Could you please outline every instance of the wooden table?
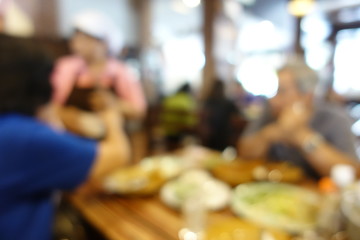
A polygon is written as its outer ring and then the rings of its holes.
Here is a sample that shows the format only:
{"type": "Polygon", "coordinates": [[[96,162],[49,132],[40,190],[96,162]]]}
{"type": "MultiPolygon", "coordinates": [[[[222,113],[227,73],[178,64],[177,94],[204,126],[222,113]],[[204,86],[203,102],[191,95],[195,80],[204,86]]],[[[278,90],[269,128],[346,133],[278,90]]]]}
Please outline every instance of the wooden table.
{"type": "MultiPolygon", "coordinates": [[[[68,197],[71,204],[82,216],[88,223],[94,227],[103,235],[110,240],[179,240],[178,233],[183,227],[183,220],[179,211],[172,209],[161,202],[158,195],[143,197],[126,197],[115,195],[94,195],[75,193],[68,197]]],[[[234,216],[229,209],[221,211],[209,213],[208,223],[212,224],[234,216]]],[[[212,154],[214,151],[208,149],[204,149],[200,147],[195,148],[212,154]]],[[[181,154],[183,150],[179,150],[177,154],[181,154]]]]}
{"type": "MultiPolygon", "coordinates": [[[[183,221],[180,213],[168,207],[161,202],[158,196],[135,198],[105,195],[91,195],[73,194],[69,199],[72,204],[90,224],[94,227],[109,240],[179,240],[178,233],[183,226],[183,221]]],[[[232,213],[228,210],[221,210],[223,211],[209,213],[208,224],[213,224],[233,217],[232,213]]]]}
{"type": "MultiPolygon", "coordinates": [[[[183,220],[180,212],[167,206],[160,200],[158,195],[145,197],[126,197],[115,195],[87,195],[79,193],[74,193],[69,198],[70,202],[80,213],[85,220],[99,231],[103,235],[110,240],[179,240],[178,233],[184,226],[183,220]]],[[[228,209],[215,212],[208,212],[207,226],[219,223],[225,220],[237,217],[228,209]]],[[[188,151],[192,154],[191,159],[195,158],[195,156],[200,155],[198,151],[188,151]]],[[[311,184],[300,184],[309,187],[315,187],[312,181],[311,184]]],[[[214,151],[204,149],[211,154],[214,154],[214,151]]],[[[177,154],[181,154],[180,150],[177,154]]]]}

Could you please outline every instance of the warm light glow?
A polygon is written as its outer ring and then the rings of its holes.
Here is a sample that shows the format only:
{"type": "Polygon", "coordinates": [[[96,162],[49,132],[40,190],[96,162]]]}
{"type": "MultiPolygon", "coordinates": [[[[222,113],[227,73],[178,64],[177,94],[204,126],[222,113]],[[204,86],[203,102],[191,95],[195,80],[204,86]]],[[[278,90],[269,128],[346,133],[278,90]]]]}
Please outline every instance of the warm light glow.
{"type": "Polygon", "coordinates": [[[182,0],[185,6],[189,7],[190,8],[194,8],[200,5],[201,1],[202,0],[182,0]]]}
{"type": "Polygon", "coordinates": [[[298,17],[301,17],[306,15],[312,11],[314,7],[314,1],[312,0],[291,0],[288,5],[288,9],[291,14],[298,17]]]}
{"type": "Polygon", "coordinates": [[[204,239],[198,234],[200,233],[196,233],[186,228],[184,228],[180,230],[179,235],[180,240],[197,240],[204,239]]]}
{"type": "Polygon", "coordinates": [[[6,8],[3,14],[5,15],[3,15],[5,22],[5,32],[10,35],[21,37],[29,37],[33,35],[35,30],[33,21],[32,20],[26,12],[19,6],[17,2],[13,1],[8,1],[10,2],[3,2],[1,3],[6,4],[6,8]]]}

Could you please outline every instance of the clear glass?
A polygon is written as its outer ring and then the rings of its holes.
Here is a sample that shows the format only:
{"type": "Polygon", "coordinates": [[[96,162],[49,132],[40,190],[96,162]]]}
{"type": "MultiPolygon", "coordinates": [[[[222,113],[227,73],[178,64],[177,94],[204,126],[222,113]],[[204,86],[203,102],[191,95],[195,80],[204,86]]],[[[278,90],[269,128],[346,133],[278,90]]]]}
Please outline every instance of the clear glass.
{"type": "Polygon", "coordinates": [[[360,182],[356,183],[344,190],[342,199],[341,208],[345,218],[345,226],[347,235],[349,240],[355,240],[359,239],[360,233],[360,182]]]}
{"type": "Polygon", "coordinates": [[[207,209],[205,205],[204,198],[201,190],[195,192],[188,197],[183,201],[182,208],[182,213],[184,224],[184,228],[180,230],[179,235],[180,240],[204,240],[204,231],[206,227],[207,217],[207,209]]]}

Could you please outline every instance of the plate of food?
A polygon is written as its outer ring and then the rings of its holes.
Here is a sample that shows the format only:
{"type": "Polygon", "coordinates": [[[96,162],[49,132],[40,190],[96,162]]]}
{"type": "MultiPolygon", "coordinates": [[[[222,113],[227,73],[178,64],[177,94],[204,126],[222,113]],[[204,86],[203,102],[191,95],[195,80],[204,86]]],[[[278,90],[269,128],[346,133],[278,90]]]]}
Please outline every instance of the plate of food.
{"type": "Polygon", "coordinates": [[[124,195],[149,195],[157,193],[161,187],[166,181],[179,175],[183,170],[181,159],[177,157],[169,155],[165,155],[163,156],[157,156],[145,158],[139,163],[135,165],[121,168],[114,171],[105,178],[104,185],[104,189],[109,192],[124,195]]]}
{"type": "Polygon", "coordinates": [[[236,218],[230,218],[209,226],[205,231],[205,240],[235,240],[239,239],[254,240],[290,240],[291,238],[288,234],[282,231],[270,228],[265,228],[251,222],[236,218]]]}
{"type": "Polygon", "coordinates": [[[218,210],[225,207],[229,203],[231,196],[231,188],[226,184],[218,180],[213,178],[209,173],[204,170],[198,169],[192,169],[186,171],[178,177],[168,182],[161,188],[160,193],[160,197],[163,202],[172,208],[179,209],[187,198],[196,195],[201,197],[207,209],[212,210],[218,210]]]}
{"type": "Polygon", "coordinates": [[[159,172],[164,178],[169,179],[178,176],[185,169],[185,165],[183,160],[182,158],[175,155],[161,155],[157,156],[154,156],[145,158],[141,160],[139,164],[141,168],[142,168],[149,171],[155,170],[159,172]]]}
{"type": "Polygon", "coordinates": [[[319,194],[313,191],[297,186],[283,183],[265,182],[259,182],[257,183],[252,183],[242,184],[236,187],[231,202],[231,208],[236,214],[259,224],[284,230],[293,233],[300,233],[304,231],[314,229],[317,219],[318,210],[321,203],[321,198],[319,194]]]}
{"type": "Polygon", "coordinates": [[[212,174],[217,178],[225,182],[234,187],[240,184],[245,183],[256,181],[269,181],[280,182],[295,183],[300,181],[304,178],[303,172],[299,167],[293,166],[288,163],[284,162],[269,162],[265,160],[235,160],[237,161],[219,163],[211,169],[212,174]]]}
{"type": "Polygon", "coordinates": [[[105,178],[104,184],[104,188],[107,192],[112,193],[124,195],[148,195],[155,194],[160,188],[166,180],[163,176],[158,170],[154,169],[147,170],[142,167],[138,165],[134,166],[131,166],[120,169],[114,172],[105,178]]]}

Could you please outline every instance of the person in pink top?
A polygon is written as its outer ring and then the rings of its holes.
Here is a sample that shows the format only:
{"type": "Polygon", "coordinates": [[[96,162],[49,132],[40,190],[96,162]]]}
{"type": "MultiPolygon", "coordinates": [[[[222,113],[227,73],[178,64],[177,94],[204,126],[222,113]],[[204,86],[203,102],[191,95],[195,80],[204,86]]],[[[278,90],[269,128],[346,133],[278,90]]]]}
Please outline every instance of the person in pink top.
{"type": "Polygon", "coordinates": [[[56,105],[60,107],[60,112],[65,125],[68,129],[86,136],[97,135],[97,133],[89,133],[89,131],[101,132],[101,130],[97,131],[94,123],[95,121],[90,117],[91,110],[88,106],[93,105],[88,102],[88,99],[95,99],[87,96],[101,89],[105,89],[110,91],[118,97],[118,104],[119,110],[127,119],[140,119],[144,116],[146,108],[146,103],[142,88],[140,83],[130,68],[115,58],[121,47],[121,40],[116,29],[111,21],[103,15],[94,11],[87,11],[79,14],[75,19],[73,26],[75,31],[70,41],[70,45],[73,55],[64,57],[59,59],[56,64],[52,79],[52,83],[54,91],[53,100],[56,105]]]}

